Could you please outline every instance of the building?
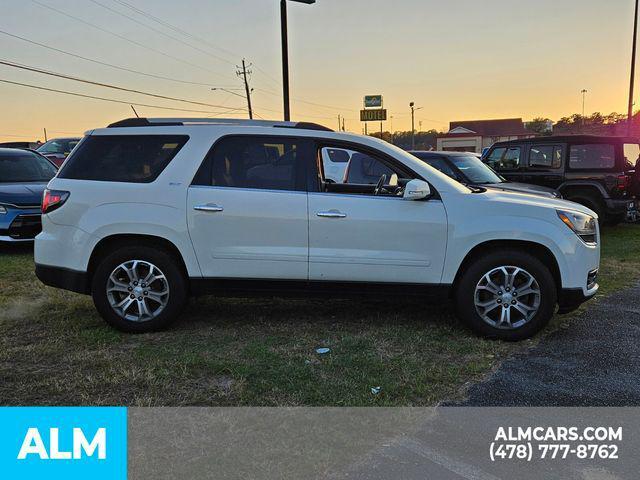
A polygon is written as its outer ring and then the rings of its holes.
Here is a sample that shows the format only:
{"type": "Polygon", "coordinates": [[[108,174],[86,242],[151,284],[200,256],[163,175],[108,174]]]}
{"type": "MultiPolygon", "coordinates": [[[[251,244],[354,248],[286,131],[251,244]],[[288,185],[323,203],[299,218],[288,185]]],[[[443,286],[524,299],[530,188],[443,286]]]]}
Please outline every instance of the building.
{"type": "Polygon", "coordinates": [[[524,123],[521,118],[508,119],[480,120],[450,122],[450,129],[446,134],[442,134],[437,137],[437,150],[444,151],[464,151],[482,153],[483,149],[490,147],[495,142],[535,137],[536,134],[526,129],[524,123]]]}

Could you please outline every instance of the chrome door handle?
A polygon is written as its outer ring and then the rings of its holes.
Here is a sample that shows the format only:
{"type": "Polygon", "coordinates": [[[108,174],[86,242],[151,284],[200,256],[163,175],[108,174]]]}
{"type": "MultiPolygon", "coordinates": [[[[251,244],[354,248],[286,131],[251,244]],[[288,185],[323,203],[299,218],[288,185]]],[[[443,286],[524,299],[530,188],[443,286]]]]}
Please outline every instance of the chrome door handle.
{"type": "Polygon", "coordinates": [[[317,212],[317,217],[329,218],[346,218],[347,216],[346,214],[341,212],[337,210],[331,210],[327,211],[321,212],[317,212]]]}
{"type": "Polygon", "coordinates": [[[193,206],[194,210],[200,211],[211,212],[221,212],[224,210],[223,207],[219,206],[215,204],[204,204],[206,205],[201,205],[193,206]]]}

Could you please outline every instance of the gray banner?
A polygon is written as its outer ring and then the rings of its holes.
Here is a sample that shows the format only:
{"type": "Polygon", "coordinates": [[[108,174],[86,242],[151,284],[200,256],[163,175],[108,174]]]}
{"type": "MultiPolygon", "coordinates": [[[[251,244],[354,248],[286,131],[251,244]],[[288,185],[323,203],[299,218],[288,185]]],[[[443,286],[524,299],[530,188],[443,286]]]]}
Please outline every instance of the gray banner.
{"type": "Polygon", "coordinates": [[[637,479],[640,471],[640,408],[449,408],[419,408],[129,408],[128,446],[130,479],[272,479],[398,479],[510,479],[516,476],[520,479],[637,479]]]}

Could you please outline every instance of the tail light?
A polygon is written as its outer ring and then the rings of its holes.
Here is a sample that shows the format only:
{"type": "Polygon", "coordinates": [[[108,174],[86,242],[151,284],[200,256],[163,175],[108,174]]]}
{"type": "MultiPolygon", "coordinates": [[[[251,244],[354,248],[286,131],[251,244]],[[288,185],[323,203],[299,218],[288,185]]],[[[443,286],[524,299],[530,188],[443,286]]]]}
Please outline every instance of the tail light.
{"type": "Polygon", "coordinates": [[[70,193],[67,191],[52,190],[46,189],[44,191],[42,204],[41,209],[42,214],[48,213],[57,209],[63,205],[69,197],[70,193]]]}
{"type": "Polygon", "coordinates": [[[630,182],[630,177],[625,174],[621,174],[617,176],[617,188],[621,191],[625,191],[628,189],[630,182]]]}

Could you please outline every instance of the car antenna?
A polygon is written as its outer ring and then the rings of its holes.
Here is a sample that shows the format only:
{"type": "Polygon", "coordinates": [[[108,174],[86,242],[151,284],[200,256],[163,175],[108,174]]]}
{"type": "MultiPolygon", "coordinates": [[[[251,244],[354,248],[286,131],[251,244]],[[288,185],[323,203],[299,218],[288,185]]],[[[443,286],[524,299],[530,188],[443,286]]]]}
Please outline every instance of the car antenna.
{"type": "Polygon", "coordinates": [[[137,118],[140,118],[138,114],[133,105],[130,105],[133,111],[137,118]]]}

